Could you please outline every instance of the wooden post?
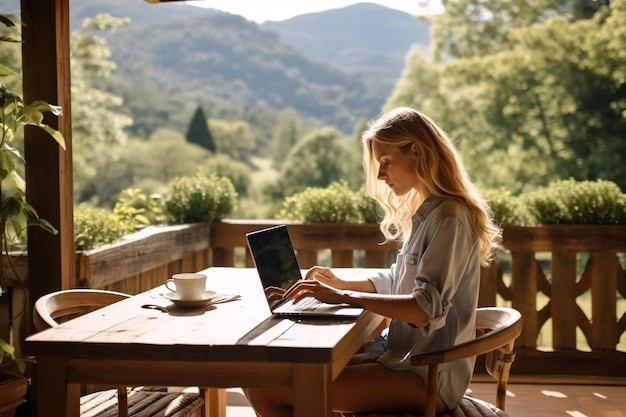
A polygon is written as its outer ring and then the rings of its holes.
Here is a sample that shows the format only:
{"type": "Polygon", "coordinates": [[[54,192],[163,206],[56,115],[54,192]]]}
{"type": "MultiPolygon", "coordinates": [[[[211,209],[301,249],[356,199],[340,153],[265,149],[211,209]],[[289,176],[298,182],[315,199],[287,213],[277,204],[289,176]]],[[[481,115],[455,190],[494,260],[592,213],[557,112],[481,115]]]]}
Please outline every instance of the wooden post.
{"type": "Polygon", "coordinates": [[[522,315],[524,322],[522,333],[518,340],[519,346],[523,348],[535,349],[537,345],[537,337],[539,330],[536,299],[537,295],[537,263],[533,252],[512,252],[512,307],[518,310],[522,315]]]}
{"type": "Polygon", "coordinates": [[[578,308],[576,302],[576,253],[572,252],[559,252],[555,251],[552,255],[552,283],[551,296],[552,308],[551,312],[553,323],[552,329],[553,335],[553,341],[552,346],[556,349],[576,349],[576,331],[578,315],[578,308]]]}
{"type": "Polygon", "coordinates": [[[333,267],[345,267],[349,268],[354,267],[354,255],[353,250],[347,249],[343,250],[333,250],[331,254],[331,263],[333,267]]]}
{"type": "Polygon", "coordinates": [[[479,307],[492,306],[496,306],[498,286],[498,281],[502,279],[502,275],[497,261],[488,267],[482,267],[481,266],[479,299],[478,304],[479,307]]]}
{"type": "Polygon", "coordinates": [[[592,306],[592,339],[589,344],[593,350],[608,351],[615,350],[616,343],[618,342],[617,331],[616,303],[617,299],[617,283],[621,275],[623,280],[623,272],[615,254],[607,251],[591,253],[591,284],[592,306]]]}
{"type": "Polygon", "coordinates": [[[25,25],[22,29],[23,80],[24,100],[28,103],[39,99],[62,107],[64,116],[45,115],[44,122],[62,133],[66,142],[65,152],[46,132],[34,127],[25,128],[25,145],[27,200],[38,212],[41,218],[45,219],[60,231],[56,236],[36,226],[28,228],[28,258],[30,301],[30,309],[39,296],[55,290],[74,287],[75,269],[73,235],[73,206],[70,84],[69,0],[32,1],[21,0],[21,15],[25,25]]]}

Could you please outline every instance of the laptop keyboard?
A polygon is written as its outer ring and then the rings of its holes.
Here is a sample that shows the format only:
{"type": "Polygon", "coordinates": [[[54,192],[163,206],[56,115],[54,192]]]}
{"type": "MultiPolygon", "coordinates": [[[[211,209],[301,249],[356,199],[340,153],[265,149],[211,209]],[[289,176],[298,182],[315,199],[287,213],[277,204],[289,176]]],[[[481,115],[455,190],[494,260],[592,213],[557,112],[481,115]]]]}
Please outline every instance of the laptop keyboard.
{"type": "Polygon", "coordinates": [[[292,304],[287,307],[286,306],[286,310],[295,312],[302,311],[313,311],[320,307],[323,303],[313,297],[307,297],[302,299],[295,304],[292,304]]]}

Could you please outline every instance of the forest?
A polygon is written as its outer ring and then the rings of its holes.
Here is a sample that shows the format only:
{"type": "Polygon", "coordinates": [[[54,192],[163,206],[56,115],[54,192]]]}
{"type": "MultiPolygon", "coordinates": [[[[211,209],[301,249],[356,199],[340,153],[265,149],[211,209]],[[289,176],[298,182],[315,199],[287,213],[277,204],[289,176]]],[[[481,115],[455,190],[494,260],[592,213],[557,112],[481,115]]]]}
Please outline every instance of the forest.
{"type": "MultiPolygon", "coordinates": [[[[435,119],[458,144],[472,177],[482,190],[504,189],[515,195],[547,184],[554,179],[609,180],[626,190],[626,0],[527,0],[521,8],[518,1],[443,0],[446,13],[432,17],[431,45],[414,45],[406,57],[404,70],[379,111],[398,106],[414,106],[435,119]]],[[[272,218],[278,214],[283,199],[308,187],[325,187],[342,179],[355,191],[363,185],[359,136],[368,120],[356,121],[350,134],[337,126],[316,124],[293,109],[277,111],[267,107],[223,103],[209,109],[199,103],[185,103],[194,109],[183,128],[162,127],[146,135],[139,134],[127,102],[132,99],[134,109],[145,107],[147,113],[155,106],[139,89],[133,100],[131,91],[116,91],[112,78],[116,70],[107,41],[112,31],[130,23],[125,19],[102,14],[83,20],[85,29],[72,32],[72,110],[75,203],[111,208],[124,190],[133,189],[156,196],[171,179],[200,172],[214,173],[231,179],[240,198],[234,218],[272,218]]],[[[2,47],[0,54],[19,56],[19,46],[2,47]]],[[[8,87],[19,89],[19,80],[10,80],[8,87]]]]}

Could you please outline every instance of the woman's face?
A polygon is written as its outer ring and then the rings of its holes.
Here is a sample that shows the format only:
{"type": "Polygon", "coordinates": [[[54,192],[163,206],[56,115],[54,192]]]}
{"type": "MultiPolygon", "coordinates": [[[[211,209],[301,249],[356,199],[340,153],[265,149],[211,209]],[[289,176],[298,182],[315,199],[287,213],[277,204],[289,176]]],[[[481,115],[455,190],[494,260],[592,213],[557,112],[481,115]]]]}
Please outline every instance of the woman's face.
{"type": "Polygon", "coordinates": [[[384,181],[397,196],[402,196],[414,188],[417,189],[419,186],[418,179],[415,172],[415,166],[417,157],[414,151],[410,150],[406,152],[402,152],[400,148],[384,144],[374,141],[372,144],[372,157],[379,163],[378,180],[384,181]]]}

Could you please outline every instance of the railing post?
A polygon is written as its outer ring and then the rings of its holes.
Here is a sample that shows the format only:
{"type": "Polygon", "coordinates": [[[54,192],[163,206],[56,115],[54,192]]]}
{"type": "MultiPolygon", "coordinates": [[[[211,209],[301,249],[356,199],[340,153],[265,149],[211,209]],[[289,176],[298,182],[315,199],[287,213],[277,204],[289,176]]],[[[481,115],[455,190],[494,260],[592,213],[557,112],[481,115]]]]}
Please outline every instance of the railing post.
{"type": "Polygon", "coordinates": [[[533,252],[525,252],[512,252],[511,268],[512,272],[512,307],[518,310],[521,314],[524,320],[522,332],[518,340],[518,345],[523,348],[535,349],[537,345],[537,337],[539,330],[536,298],[537,296],[537,279],[536,274],[538,266],[533,252]]]}
{"type": "Polygon", "coordinates": [[[576,329],[578,316],[578,312],[576,300],[576,253],[572,252],[553,252],[551,263],[552,274],[551,299],[551,312],[553,323],[553,347],[556,349],[576,349],[576,329]]]}
{"type": "Polygon", "coordinates": [[[333,250],[331,253],[331,265],[334,267],[343,267],[350,268],[354,266],[354,254],[353,250],[333,250]]]}
{"type": "Polygon", "coordinates": [[[481,307],[490,306],[496,306],[496,298],[498,286],[498,282],[501,277],[501,271],[498,262],[494,261],[489,267],[481,267],[480,280],[480,285],[478,305],[481,307]]]}
{"type": "Polygon", "coordinates": [[[602,252],[592,252],[590,265],[591,271],[592,322],[592,340],[588,342],[593,350],[614,350],[618,341],[617,328],[616,307],[617,282],[619,278],[624,279],[623,271],[614,253],[604,251],[602,252]]]}

